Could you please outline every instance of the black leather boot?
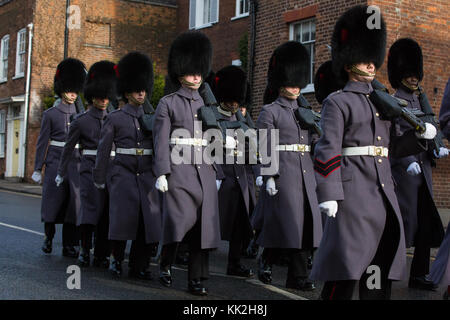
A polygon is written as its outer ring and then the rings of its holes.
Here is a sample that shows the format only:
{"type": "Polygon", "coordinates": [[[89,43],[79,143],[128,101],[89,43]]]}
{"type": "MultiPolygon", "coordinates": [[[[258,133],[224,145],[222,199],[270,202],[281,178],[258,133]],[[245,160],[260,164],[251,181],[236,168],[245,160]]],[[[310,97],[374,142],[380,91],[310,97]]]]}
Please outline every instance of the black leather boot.
{"type": "Polygon", "coordinates": [[[90,264],[90,254],[89,249],[83,248],[83,246],[80,250],[78,258],[78,265],[81,267],[88,267],[90,264]]]}
{"type": "Polygon", "coordinates": [[[259,280],[266,284],[270,284],[272,281],[272,266],[268,264],[261,258],[259,260],[258,276],[259,280]]]}
{"type": "Polygon", "coordinates": [[[121,261],[116,260],[112,254],[110,257],[110,261],[109,270],[113,277],[118,278],[120,278],[122,274],[122,270],[121,261]]]}
{"type": "Polygon", "coordinates": [[[64,247],[63,248],[62,255],[66,257],[75,258],[79,257],[78,256],[78,251],[72,246],[66,246],[64,247]]]}
{"type": "Polygon", "coordinates": [[[52,252],[52,239],[51,239],[46,236],[44,239],[44,241],[42,247],[42,251],[47,254],[52,252]]]}
{"type": "Polygon", "coordinates": [[[298,277],[294,279],[292,279],[288,278],[286,282],[286,288],[288,288],[305,291],[311,291],[315,290],[315,286],[314,282],[311,281],[306,278],[298,277]]]}
{"type": "Polygon", "coordinates": [[[135,278],[143,280],[152,280],[153,278],[151,272],[151,271],[146,268],[145,268],[141,270],[137,270],[134,268],[129,268],[129,271],[128,276],[131,278],[135,278]]]}
{"type": "Polygon", "coordinates": [[[242,277],[246,277],[248,278],[253,276],[254,274],[252,269],[248,268],[247,268],[243,265],[239,263],[235,264],[229,264],[227,268],[227,275],[237,276],[242,277]]]}
{"type": "Polygon", "coordinates": [[[207,289],[202,283],[200,279],[193,279],[188,282],[188,290],[191,294],[199,296],[205,296],[208,294],[208,290],[207,289]]]}
{"type": "Polygon", "coordinates": [[[159,280],[161,284],[167,287],[171,287],[172,283],[171,268],[170,267],[166,268],[160,269],[159,280]]]}
{"type": "Polygon", "coordinates": [[[107,258],[105,257],[98,257],[94,256],[93,262],[93,266],[105,269],[109,267],[109,262],[107,258]]]}

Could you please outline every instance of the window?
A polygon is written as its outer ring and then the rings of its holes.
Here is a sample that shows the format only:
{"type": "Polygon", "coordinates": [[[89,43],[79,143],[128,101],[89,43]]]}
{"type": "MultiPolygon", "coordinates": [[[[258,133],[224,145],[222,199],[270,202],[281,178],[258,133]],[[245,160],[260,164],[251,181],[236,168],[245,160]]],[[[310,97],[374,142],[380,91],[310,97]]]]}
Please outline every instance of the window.
{"type": "Polygon", "coordinates": [[[18,32],[17,37],[17,44],[16,59],[16,63],[15,78],[22,77],[24,76],[26,49],[26,29],[23,29],[18,32]]]}
{"type": "Polygon", "coordinates": [[[9,43],[9,35],[5,35],[2,39],[1,41],[0,56],[0,81],[3,82],[7,81],[8,71],[8,63],[9,43]]]}
{"type": "Polygon", "coordinates": [[[210,26],[214,23],[218,22],[219,8],[219,0],[190,0],[189,29],[196,29],[210,26]]]}
{"type": "Polygon", "coordinates": [[[239,59],[235,60],[232,60],[232,65],[236,66],[240,66],[238,67],[242,66],[242,61],[239,59]]]}
{"type": "Polygon", "coordinates": [[[5,137],[6,119],[6,113],[4,110],[0,110],[0,158],[4,158],[5,156],[5,137]]]}
{"type": "Polygon", "coordinates": [[[303,44],[309,52],[310,58],[309,80],[309,84],[302,90],[302,93],[314,92],[314,68],[315,64],[314,60],[315,46],[315,19],[311,19],[291,24],[290,29],[290,40],[294,40],[299,42],[303,44]]]}
{"type": "Polygon", "coordinates": [[[249,12],[249,0],[236,0],[236,7],[235,18],[243,16],[248,16],[249,12]]]}

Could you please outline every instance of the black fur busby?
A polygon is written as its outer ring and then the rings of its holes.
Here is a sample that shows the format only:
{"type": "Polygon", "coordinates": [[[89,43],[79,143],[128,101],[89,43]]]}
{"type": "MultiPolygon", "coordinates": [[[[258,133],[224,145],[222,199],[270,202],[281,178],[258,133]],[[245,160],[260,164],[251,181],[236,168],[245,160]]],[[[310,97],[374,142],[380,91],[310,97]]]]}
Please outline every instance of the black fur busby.
{"type": "Polygon", "coordinates": [[[117,88],[118,94],[121,95],[124,100],[126,100],[125,95],[126,93],[137,92],[144,90],[146,91],[149,98],[151,97],[152,93],[154,78],[152,61],[147,55],[139,52],[130,52],[120,60],[115,68],[117,78],[118,76],[117,88]]]}
{"type": "Polygon", "coordinates": [[[397,89],[400,85],[402,79],[412,76],[416,76],[420,82],[423,77],[423,59],[421,47],[415,40],[408,38],[403,38],[396,41],[390,48],[388,54],[388,72],[389,80],[393,88],[397,89]]]}
{"type": "Polygon", "coordinates": [[[273,102],[278,97],[279,89],[286,86],[303,88],[309,83],[309,72],[310,58],[306,48],[298,42],[294,41],[288,41],[276,48],[270,58],[268,70],[268,86],[266,90],[265,97],[269,103],[273,102]]]}
{"type": "Polygon", "coordinates": [[[331,93],[343,88],[345,84],[340,83],[334,75],[332,68],[332,61],[328,60],[319,67],[315,75],[314,82],[315,96],[317,101],[321,104],[326,97],[331,93]]]}
{"type": "Polygon", "coordinates": [[[359,5],[351,8],[344,13],[336,22],[332,36],[331,42],[333,71],[343,82],[347,82],[348,76],[344,69],[345,66],[350,66],[356,63],[373,62],[376,68],[379,69],[383,63],[386,49],[386,26],[383,18],[380,12],[379,17],[379,28],[369,29],[368,25],[373,21],[375,13],[368,11],[368,5],[359,5]]]}
{"type": "Polygon", "coordinates": [[[238,102],[240,106],[246,104],[248,86],[246,73],[240,68],[236,66],[231,65],[223,68],[217,72],[215,78],[214,93],[219,103],[224,102],[238,102]]]}
{"type": "Polygon", "coordinates": [[[84,89],[84,96],[89,103],[92,103],[92,98],[106,98],[112,100],[116,99],[116,85],[117,79],[115,69],[115,64],[110,61],[103,60],[98,62],[94,63],[89,70],[86,81],[84,89]]]}
{"type": "Polygon", "coordinates": [[[169,51],[168,68],[168,72],[171,79],[174,83],[179,83],[178,78],[185,75],[201,74],[203,79],[206,79],[211,69],[212,53],[212,45],[208,37],[202,33],[195,31],[189,31],[181,34],[174,40],[169,51]]]}
{"type": "Polygon", "coordinates": [[[54,91],[60,98],[63,92],[73,92],[80,93],[83,89],[84,84],[86,76],[86,68],[83,62],[77,59],[73,58],[66,58],[58,64],[56,72],[54,78],[54,91]]]}

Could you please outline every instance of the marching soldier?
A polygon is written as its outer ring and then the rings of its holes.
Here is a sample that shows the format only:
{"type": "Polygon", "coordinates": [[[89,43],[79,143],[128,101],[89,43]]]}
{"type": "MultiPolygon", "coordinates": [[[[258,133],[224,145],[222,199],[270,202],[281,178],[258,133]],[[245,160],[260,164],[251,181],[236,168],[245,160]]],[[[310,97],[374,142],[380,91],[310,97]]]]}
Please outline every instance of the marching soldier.
{"type": "MultiPolygon", "coordinates": [[[[227,274],[244,277],[249,277],[253,276],[253,271],[241,264],[240,258],[243,245],[249,242],[253,234],[253,230],[249,218],[253,210],[255,201],[254,195],[250,186],[247,169],[247,164],[237,164],[237,159],[233,153],[238,152],[236,146],[229,148],[225,148],[224,158],[231,153],[234,160],[234,164],[229,164],[225,162],[221,165],[225,178],[222,183],[219,192],[219,206],[221,233],[222,240],[229,241],[227,274]]],[[[240,125],[240,121],[246,124],[244,116],[239,109],[245,102],[247,95],[247,77],[245,73],[241,68],[234,66],[227,66],[217,72],[215,78],[214,92],[218,103],[220,104],[217,108],[217,120],[223,131],[228,127],[227,124],[236,124],[231,131],[233,135],[226,137],[234,140],[234,131],[239,128],[245,130],[240,125]]],[[[245,157],[245,153],[239,157],[245,157]]],[[[253,177],[250,183],[253,184],[253,177]]]]}
{"type": "Polygon", "coordinates": [[[64,181],[71,156],[74,151],[75,145],[79,143],[82,155],[80,169],[80,188],[81,206],[80,213],[77,218],[77,224],[80,228],[81,244],[78,260],[80,266],[90,266],[90,251],[92,243],[92,233],[96,230],[94,258],[93,262],[94,266],[108,267],[109,246],[108,237],[109,218],[108,203],[108,194],[106,189],[98,189],[93,185],[92,171],[94,167],[100,135],[102,125],[106,116],[109,103],[115,99],[116,76],[114,68],[115,64],[109,61],[101,61],[93,64],[88,73],[84,91],[84,95],[90,106],[89,110],[77,116],[71,123],[68,137],[62,155],[58,169],[58,174],[55,180],[58,186],[64,181]]]}
{"type": "MultiPolygon", "coordinates": [[[[208,291],[202,282],[209,277],[209,250],[217,247],[220,240],[220,229],[217,191],[221,184],[216,181],[217,166],[208,164],[203,161],[195,161],[197,156],[201,156],[208,141],[203,139],[199,113],[200,108],[205,104],[198,90],[211,69],[212,47],[208,38],[200,32],[187,32],[178,36],[173,42],[169,53],[168,68],[169,75],[174,83],[180,82],[181,86],[176,92],[162,98],[156,110],[154,126],[155,164],[154,169],[157,177],[156,188],[164,193],[163,204],[163,225],[162,248],[160,264],[160,282],[167,287],[172,285],[171,267],[175,259],[178,244],[184,239],[189,245],[188,284],[188,291],[195,295],[207,295],[208,291]],[[189,153],[191,161],[178,164],[173,162],[173,153],[180,148],[182,152],[189,153]],[[179,137],[181,133],[189,134],[191,138],[179,137]]],[[[183,154],[184,159],[189,158],[188,155],[183,154]]]]}
{"type": "MultiPolygon", "coordinates": [[[[425,277],[429,272],[431,247],[439,247],[444,233],[439,214],[433,199],[432,182],[432,167],[435,158],[448,156],[448,150],[443,147],[439,148],[438,154],[430,144],[428,150],[418,154],[400,158],[390,157],[393,176],[396,183],[396,192],[404,224],[407,248],[414,246],[414,255],[411,265],[409,287],[430,290],[434,289],[434,284],[425,277]]],[[[407,108],[414,113],[432,113],[430,106],[421,105],[420,95],[426,94],[419,91],[419,83],[423,77],[423,65],[422,52],[418,43],[412,39],[404,38],[396,41],[390,48],[388,58],[388,70],[389,80],[393,88],[397,90],[394,96],[408,102],[407,108]]],[[[411,126],[403,119],[396,119],[396,134],[400,135],[411,126]]]]}
{"type": "Polygon", "coordinates": [[[79,183],[79,151],[75,150],[68,156],[67,173],[65,181],[58,187],[54,184],[58,166],[69,130],[71,117],[77,113],[75,103],[78,93],[82,91],[86,75],[85,65],[79,60],[72,58],[67,58],[58,65],[54,79],[54,91],[62,99],[59,103],[43,113],[41,128],[36,147],[35,168],[32,178],[35,182],[42,183],[41,171],[45,164],[45,172],[42,197],[41,210],[42,220],[45,224],[45,237],[42,249],[45,253],[52,253],[52,242],[55,232],[55,223],[63,223],[62,237],[63,241],[63,256],[76,258],[78,253],[74,246],[78,246],[76,219],[80,206],[79,183]]]}
{"type": "Polygon", "coordinates": [[[97,187],[104,188],[107,183],[109,194],[109,237],[111,241],[110,272],[115,277],[120,277],[122,273],[122,264],[127,240],[133,240],[131,247],[129,259],[129,276],[149,281],[153,277],[148,269],[151,251],[159,240],[161,235],[161,217],[158,200],[158,194],[154,188],[155,178],[152,171],[152,134],[144,130],[142,123],[146,95],[150,96],[153,85],[153,67],[150,58],[144,54],[137,52],[131,52],[123,57],[115,68],[118,78],[117,83],[118,93],[127,104],[108,114],[102,128],[95,166],[93,173],[94,183],[97,187]],[[115,145],[115,157],[112,163],[108,168],[109,160],[113,144],[115,145]]]}
{"type": "Polygon", "coordinates": [[[323,300],[351,299],[355,284],[359,280],[360,288],[359,295],[360,299],[390,299],[391,280],[399,280],[404,278],[406,265],[404,234],[403,226],[392,179],[388,156],[414,154],[427,147],[422,138],[432,139],[436,132],[432,125],[427,125],[423,134],[411,130],[394,140],[390,138],[391,121],[384,118],[384,114],[369,99],[373,89],[371,83],[377,70],[384,60],[386,43],[386,27],[382,15],[379,28],[369,29],[366,24],[370,16],[367,12],[367,6],[355,6],[345,12],[337,21],[332,37],[332,63],[334,74],[346,84],[343,89],[331,94],[324,100],[321,115],[321,125],[323,134],[315,147],[315,158],[314,162],[317,182],[317,192],[320,210],[327,215],[323,237],[315,257],[310,278],[325,281],[321,296],[323,300]],[[381,280],[381,287],[370,290],[366,285],[368,277],[378,270],[381,280]]]}
{"type": "MultiPolygon", "coordinates": [[[[258,275],[260,280],[265,283],[271,283],[272,267],[281,249],[287,251],[290,259],[286,283],[286,287],[301,290],[315,290],[314,283],[308,280],[307,268],[308,258],[313,248],[318,247],[322,234],[322,223],[315,191],[316,186],[311,155],[311,136],[308,128],[300,126],[299,119],[300,106],[297,100],[300,95],[300,89],[306,86],[308,77],[309,56],[305,47],[298,42],[290,41],[279,46],[274,52],[269,62],[268,77],[268,85],[262,109],[257,121],[258,129],[268,129],[267,136],[271,138],[271,130],[279,130],[279,143],[271,153],[279,152],[279,166],[273,174],[266,174],[261,170],[266,190],[262,194],[264,206],[262,206],[263,224],[257,243],[264,248],[260,261],[258,275]]],[[[268,149],[271,148],[271,139],[267,138],[268,149]]]]}

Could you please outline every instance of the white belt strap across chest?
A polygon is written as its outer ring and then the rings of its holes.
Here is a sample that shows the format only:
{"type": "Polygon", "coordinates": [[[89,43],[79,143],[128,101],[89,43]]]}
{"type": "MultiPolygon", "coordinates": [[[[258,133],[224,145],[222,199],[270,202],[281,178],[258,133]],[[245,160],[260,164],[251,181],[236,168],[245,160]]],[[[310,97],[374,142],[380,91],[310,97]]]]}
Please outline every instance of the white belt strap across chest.
{"type": "Polygon", "coordinates": [[[280,145],[276,146],[276,151],[283,151],[302,152],[310,152],[311,150],[311,149],[310,145],[300,144],[292,144],[290,145],[280,145]]]}
{"type": "MultiPolygon", "coordinates": [[[[50,141],[50,145],[60,147],[64,147],[66,143],[64,142],[52,140],[50,141]]],[[[79,148],[79,144],[76,144],[75,147],[76,148],[78,149],[79,148]]]]}
{"type": "MultiPolygon", "coordinates": [[[[97,155],[97,150],[91,150],[85,149],[82,151],[82,155],[98,156],[97,155]]],[[[116,153],[115,151],[111,151],[110,157],[114,157],[116,153]]]]}
{"type": "Polygon", "coordinates": [[[208,143],[206,139],[192,138],[171,138],[170,141],[171,144],[177,145],[181,145],[200,146],[207,146],[208,143]]]}
{"type": "Polygon", "coordinates": [[[146,156],[154,154],[152,149],[148,149],[130,148],[116,148],[115,154],[120,154],[142,156],[146,156]]]}
{"type": "Polygon", "coordinates": [[[361,147],[351,147],[343,148],[342,151],[342,155],[345,156],[373,156],[388,157],[388,148],[380,146],[365,146],[361,147]]]}

